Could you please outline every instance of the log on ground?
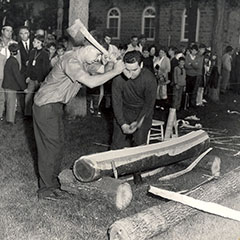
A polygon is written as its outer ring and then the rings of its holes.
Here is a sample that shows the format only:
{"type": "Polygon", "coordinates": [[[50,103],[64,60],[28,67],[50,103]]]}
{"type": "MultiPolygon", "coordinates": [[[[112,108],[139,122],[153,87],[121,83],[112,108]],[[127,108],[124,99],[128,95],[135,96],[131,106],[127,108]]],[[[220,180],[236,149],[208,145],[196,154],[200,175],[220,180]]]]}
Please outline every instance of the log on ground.
{"type": "Polygon", "coordinates": [[[88,182],[93,181],[105,176],[113,176],[113,161],[119,176],[123,176],[128,174],[132,174],[136,172],[141,172],[148,171],[171,164],[179,162],[199,155],[209,147],[210,140],[208,134],[202,130],[194,131],[178,138],[175,138],[168,141],[164,142],[129,148],[104,152],[90,155],[84,156],[75,161],[73,169],[74,174],[79,181],[88,182]]]}
{"type": "MultiPolygon", "coordinates": [[[[109,231],[110,240],[118,239],[119,240],[142,240],[149,239],[154,236],[156,236],[168,230],[169,228],[174,226],[187,217],[198,213],[200,211],[190,207],[184,205],[180,203],[169,201],[169,202],[156,206],[147,209],[139,213],[117,221],[110,226],[109,231]]],[[[211,182],[197,189],[188,196],[201,200],[211,202],[219,203],[228,196],[235,193],[240,192],[240,167],[224,175],[217,180],[211,182]]]]}
{"type": "Polygon", "coordinates": [[[89,200],[93,200],[97,198],[102,200],[117,208],[118,210],[122,210],[129,206],[131,202],[133,196],[131,187],[126,181],[112,178],[110,177],[105,177],[97,181],[89,183],[84,183],[77,180],[70,169],[65,169],[59,174],[59,178],[61,185],[61,189],[69,192],[76,195],[80,195],[81,197],[89,200]]]}

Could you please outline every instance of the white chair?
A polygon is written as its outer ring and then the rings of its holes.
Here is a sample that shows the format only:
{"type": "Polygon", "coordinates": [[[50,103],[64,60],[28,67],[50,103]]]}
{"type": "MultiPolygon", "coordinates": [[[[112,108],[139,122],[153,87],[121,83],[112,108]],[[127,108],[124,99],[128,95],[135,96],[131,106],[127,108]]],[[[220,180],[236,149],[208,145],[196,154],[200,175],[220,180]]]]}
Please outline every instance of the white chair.
{"type": "Polygon", "coordinates": [[[164,122],[162,121],[153,119],[152,121],[152,125],[148,133],[147,140],[147,144],[151,143],[149,142],[153,140],[160,141],[164,141],[164,122]]]}

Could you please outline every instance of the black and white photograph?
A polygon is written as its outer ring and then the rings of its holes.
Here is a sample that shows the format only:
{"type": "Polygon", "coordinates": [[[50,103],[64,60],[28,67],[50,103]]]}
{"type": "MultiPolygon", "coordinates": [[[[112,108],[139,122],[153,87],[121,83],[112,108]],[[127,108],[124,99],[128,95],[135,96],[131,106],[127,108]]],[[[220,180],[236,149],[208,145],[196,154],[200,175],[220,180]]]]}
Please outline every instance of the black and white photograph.
{"type": "Polygon", "coordinates": [[[0,240],[240,240],[240,0],[0,0],[0,193],[0,240]]]}

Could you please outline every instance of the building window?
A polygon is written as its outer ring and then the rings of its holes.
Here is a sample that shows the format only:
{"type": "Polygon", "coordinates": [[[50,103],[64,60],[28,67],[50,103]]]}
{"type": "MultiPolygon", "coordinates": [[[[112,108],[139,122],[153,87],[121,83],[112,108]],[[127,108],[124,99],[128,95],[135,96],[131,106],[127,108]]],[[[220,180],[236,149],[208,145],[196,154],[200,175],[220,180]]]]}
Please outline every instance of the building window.
{"type": "Polygon", "coordinates": [[[120,26],[121,14],[119,9],[117,8],[113,8],[108,11],[107,20],[107,27],[111,33],[112,35],[112,39],[119,39],[120,37],[120,26]]]}
{"type": "Polygon", "coordinates": [[[142,19],[142,34],[144,34],[148,40],[154,40],[155,36],[155,21],[156,13],[155,8],[151,7],[147,7],[143,12],[142,19]]]}
{"type": "MultiPolygon", "coordinates": [[[[187,17],[188,18],[186,7],[183,11],[182,17],[181,34],[181,41],[186,42],[188,42],[188,39],[189,29],[187,17]]],[[[196,28],[196,32],[195,41],[198,42],[199,36],[200,17],[200,11],[198,8],[197,13],[197,17],[196,28]]]]}

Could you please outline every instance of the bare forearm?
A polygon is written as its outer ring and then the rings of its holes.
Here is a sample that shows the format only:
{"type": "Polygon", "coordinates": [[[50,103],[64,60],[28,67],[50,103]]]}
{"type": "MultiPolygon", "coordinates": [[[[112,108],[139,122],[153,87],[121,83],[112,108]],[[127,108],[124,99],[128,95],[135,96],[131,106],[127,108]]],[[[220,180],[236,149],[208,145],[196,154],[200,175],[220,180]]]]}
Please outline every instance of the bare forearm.
{"type": "Polygon", "coordinates": [[[90,75],[82,81],[81,82],[87,86],[87,87],[92,88],[99,86],[103,84],[113,78],[117,75],[119,74],[115,72],[117,71],[112,70],[112,71],[107,72],[103,74],[99,74],[92,76],[90,75]]]}

